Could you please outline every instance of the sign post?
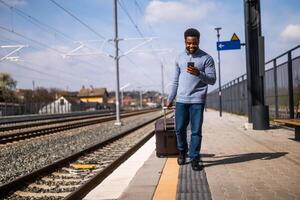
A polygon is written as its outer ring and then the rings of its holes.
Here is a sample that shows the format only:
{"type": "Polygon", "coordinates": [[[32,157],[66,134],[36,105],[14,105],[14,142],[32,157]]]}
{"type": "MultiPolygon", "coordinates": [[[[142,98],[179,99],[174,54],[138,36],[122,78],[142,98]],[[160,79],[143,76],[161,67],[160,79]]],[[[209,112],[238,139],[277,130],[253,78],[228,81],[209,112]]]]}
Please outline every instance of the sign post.
{"type": "MultiPolygon", "coordinates": [[[[220,50],[218,50],[218,72],[219,82],[218,80],[219,84],[219,95],[218,93],[219,97],[219,116],[222,117],[222,100],[221,85],[221,80],[220,65],[220,50]]],[[[217,37],[219,43],[220,34],[219,31],[223,28],[219,27],[216,27],[215,29],[217,32],[217,37]]]]}
{"type": "Polygon", "coordinates": [[[242,44],[241,44],[239,39],[237,35],[234,33],[232,36],[230,41],[219,41],[220,36],[219,32],[221,29],[221,27],[218,27],[214,29],[217,31],[217,36],[218,40],[216,44],[217,45],[218,57],[218,67],[219,85],[219,105],[220,117],[222,117],[222,99],[221,82],[220,64],[220,51],[225,50],[229,50],[240,49],[242,44]]]}

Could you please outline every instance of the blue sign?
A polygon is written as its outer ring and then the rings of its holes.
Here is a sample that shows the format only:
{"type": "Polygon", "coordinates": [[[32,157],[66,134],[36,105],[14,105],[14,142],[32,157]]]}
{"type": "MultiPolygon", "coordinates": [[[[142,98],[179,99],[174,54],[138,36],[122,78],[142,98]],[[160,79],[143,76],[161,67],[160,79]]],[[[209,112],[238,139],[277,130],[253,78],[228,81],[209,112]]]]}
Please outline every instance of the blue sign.
{"type": "Polygon", "coordinates": [[[220,51],[225,50],[240,49],[241,47],[241,45],[240,40],[233,40],[229,41],[225,41],[217,42],[217,50],[220,51]]]}

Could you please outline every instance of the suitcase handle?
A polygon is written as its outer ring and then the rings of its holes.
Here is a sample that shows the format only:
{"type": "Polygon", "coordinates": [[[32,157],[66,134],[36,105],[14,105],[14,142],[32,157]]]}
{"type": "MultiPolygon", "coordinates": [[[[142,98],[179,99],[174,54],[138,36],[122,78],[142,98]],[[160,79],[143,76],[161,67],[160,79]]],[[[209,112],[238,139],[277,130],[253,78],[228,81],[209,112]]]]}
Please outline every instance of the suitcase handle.
{"type": "MultiPolygon", "coordinates": [[[[175,106],[169,107],[164,106],[163,108],[164,114],[164,129],[166,132],[167,128],[166,115],[166,111],[170,109],[172,109],[174,112],[174,117],[175,115],[175,106]]],[[[174,120],[175,122],[175,119],[174,120]]]]}

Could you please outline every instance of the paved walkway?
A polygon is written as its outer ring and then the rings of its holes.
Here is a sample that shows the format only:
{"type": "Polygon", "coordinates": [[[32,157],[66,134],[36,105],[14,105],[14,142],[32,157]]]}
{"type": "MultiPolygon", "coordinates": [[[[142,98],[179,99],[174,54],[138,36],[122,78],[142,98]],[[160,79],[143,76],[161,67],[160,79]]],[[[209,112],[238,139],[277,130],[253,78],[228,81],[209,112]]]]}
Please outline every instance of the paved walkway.
{"type": "Polygon", "coordinates": [[[272,200],[279,199],[285,200],[294,199],[300,199],[300,142],[294,141],[294,132],[283,129],[272,129],[265,131],[246,130],[242,127],[247,121],[247,117],[224,113],[222,118],[219,117],[219,113],[215,111],[209,110],[204,113],[202,153],[208,182],[213,200],[231,199],[268,199],[272,200]]]}

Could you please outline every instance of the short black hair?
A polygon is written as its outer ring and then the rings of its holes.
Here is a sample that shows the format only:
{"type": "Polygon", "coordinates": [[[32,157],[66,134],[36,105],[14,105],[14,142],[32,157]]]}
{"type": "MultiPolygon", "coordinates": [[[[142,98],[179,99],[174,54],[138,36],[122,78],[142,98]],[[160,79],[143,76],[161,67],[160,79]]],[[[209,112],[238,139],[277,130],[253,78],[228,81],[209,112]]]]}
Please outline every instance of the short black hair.
{"type": "Polygon", "coordinates": [[[188,29],[184,32],[184,38],[186,39],[188,36],[197,37],[198,41],[200,37],[200,33],[197,29],[191,28],[190,28],[188,29]]]}

